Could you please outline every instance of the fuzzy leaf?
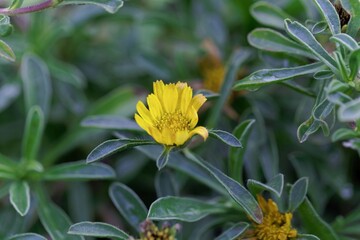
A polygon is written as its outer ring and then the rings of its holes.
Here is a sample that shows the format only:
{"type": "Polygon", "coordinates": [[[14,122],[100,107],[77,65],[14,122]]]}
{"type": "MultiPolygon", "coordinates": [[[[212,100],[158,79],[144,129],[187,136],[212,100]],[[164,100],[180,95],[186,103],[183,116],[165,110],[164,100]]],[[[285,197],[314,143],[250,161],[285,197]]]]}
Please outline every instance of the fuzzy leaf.
{"type": "Polygon", "coordinates": [[[289,197],[289,211],[293,213],[304,200],[306,196],[307,192],[308,184],[308,178],[303,177],[303,178],[298,179],[291,188],[290,190],[289,197]]]}
{"type": "Polygon", "coordinates": [[[47,170],[44,175],[44,180],[48,180],[52,181],[57,180],[61,180],[70,181],[75,180],[110,179],[115,178],[116,175],[113,169],[107,165],[100,163],[87,164],[84,162],[74,162],[70,163],[64,163],[53,167],[47,170]]]}
{"type": "Polygon", "coordinates": [[[21,67],[20,72],[23,83],[23,87],[25,102],[25,104],[27,111],[30,111],[31,107],[36,105],[40,106],[41,109],[46,117],[48,113],[51,99],[52,91],[50,77],[49,72],[47,66],[43,60],[38,57],[34,55],[29,54],[25,54],[22,59],[21,67]]]}
{"type": "Polygon", "coordinates": [[[247,38],[250,45],[262,50],[274,52],[282,52],[290,54],[294,54],[310,58],[315,58],[314,55],[302,46],[291,40],[280,33],[271,29],[263,28],[258,28],[249,33],[247,38]]]}
{"type": "Polygon", "coordinates": [[[18,213],[22,216],[26,215],[30,208],[30,188],[27,182],[23,181],[17,181],[11,184],[9,192],[10,196],[10,201],[13,206],[18,213]]]}
{"type": "Polygon", "coordinates": [[[232,147],[241,148],[242,148],[242,144],[241,143],[235,136],[230,133],[220,130],[209,130],[209,135],[214,137],[220,140],[226,144],[232,147]]]}
{"type": "Polygon", "coordinates": [[[13,51],[9,45],[4,42],[5,41],[0,40],[0,57],[1,57],[9,61],[10,61],[14,62],[16,57],[13,51]]]}
{"type": "Polygon", "coordinates": [[[165,167],[169,159],[170,153],[172,148],[170,147],[164,147],[163,151],[162,152],[159,156],[156,161],[156,163],[158,170],[160,170],[164,167],[165,167]]]}
{"type": "Polygon", "coordinates": [[[346,140],[354,138],[359,137],[359,134],[355,131],[351,129],[343,128],[339,128],[341,129],[338,129],[332,134],[331,139],[334,142],[339,141],[346,140]]]}
{"type": "Polygon", "coordinates": [[[219,183],[225,188],[228,193],[233,199],[237,203],[240,205],[252,220],[258,223],[262,222],[263,215],[261,210],[257,202],[248,190],[246,190],[243,186],[233,179],[229,177],[213,166],[207,162],[199,159],[195,156],[189,152],[187,152],[187,157],[194,161],[194,162],[198,164],[205,169],[218,180],[219,183]]]}
{"type": "Polygon", "coordinates": [[[341,34],[337,34],[331,37],[330,40],[334,41],[338,43],[347,48],[347,49],[352,51],[357,49],[359,46],[355,39],[354,39],[350,36],[348,34],[340,33],[341,34]]]}
{"type": "Polygon", "coordinates": [[[344,104],[339,108],[338,112],[338,116],[340,121],[349,122],[354,121],[360,118],[360,98],[358,98],[344,104]]]}
{"type": "Polygon", "coordinates": [[[38,106],[34,106],[29,110],[26,121],[25,132],[23,140],[22,153],[24,162],[28,162],[35,161],[38,153],[41,142],[42,137],[44,128],[44,116],[42,111],[40,107],[38,106]]]}
{"type": "Polygon", "coordinates": [[[52,239],[61,240],[84,240],[84,238],[80,236],[73,236],[66,234],[71,224],[71,222],[69,218],[63,210],[53,203],[48,201],[47,198],[42,191],[37,191],[39,201],[39,205],[37,209],[40,220],[42,224],[51,237],[52,239]]]}
{"type": "Polygon", "coordinates": [[[256,180],[250,179],[247,182],[247,186],[251,192],[255,195],[259,194],[261,191],[266,190],[271,192],[275,194],[280,198],[283,190],[284,182],[284,176],[283,174],[279,174],[275,176],[266,184],[260,182],[256,180]]]}
{"type": "Polygon", "coordinates": [[[241,222],[234,225],[230,228],[228,229],[215,239],[216,240],[232,240],[236,239],[248,229],[249,225],[248,223],[241,222]]]}
{"type": "Polygon", "coordinates": [[[338,14],[335,9],[332,3],[328,0],[314,0],[321,13],[327,22],[329,27],[332,34],[333,35],[341,33],[340,21],[339,18],[338,14]]]}
{"type": "Polygon", "coordinates": [[[279,29],[284,29],[284,20],[287,18],[291,18],[291,16],[290,16],[284,12],[279,8],[273,5],[263,1],[262,1],[252,5],[251,10],[250,10],[253,17],[259,22],[265,25],[273,27],[279,29]]]}
{"type": "Polygon", "coordinates": [[[144,204],[134,191],[129,188],[125,185],[120,183],[113,183],[109,189],[109,194],[112,201],[122,216],[134,229],[138,230],[139,224],[146,219],[147,213],[147,209],[144,204]]]}
{"type": "Polygon", "coordinates": [[[93,149],[87,157],[86,162],[90,163],[104,159],[104,158],[116,153],[136,146],[144,145],[148,145],[157,144],[153,141],[146,140],[126,139],[113,139],[115,140],[110,140],[106,141],[99,145],[94,149],[93,149]]]}
{"type": "Polygon", "coordinates": [[[300,213],[300,217],[305,228],[309,233],[314,234],[320,239],[333,240],[339,240],[338,236],[336,235],[334,231],[318,214],[307,198],[305,198],[301,205],[298,208],[298,212],[300,213]]]}
{"type": "Polygon", "coordinates": [[[114,115],[99,115],[97,116],[91,116],[87,117],[81,122],[81,126],[86,127],[92,127],[106,129],[122,130],[139,131],[143,131],[138,125],[135,121],[120,116],[114,115]]]}
{"type": "Polygon", "coordinates": [[[315,55],[324,63],[330,68],[336,72],[336,67],[337,65],[335,61],[329,54],[321,45],[307,28],[301,24],[295,21],[291,22],[288,18],[285,22],[286,32],[287,30],[288,34],[309,50],[315,55]]]}
{"type": "Polygon", "coordinates": [[[119,229],[112,225],[104,223],[98,222],[81,222],[75,224],[71,226],[67,234],[85,236],[89,236],[103,238],[112,238],[120,240],[127,240],[129,239],[129,235],[128,235],[123,231],[119,229]]]}
{"type": "Polygon", "coordinates": [[[6,239],[9,240],[46,240],[46,238],[40,235],[33,233],[24,233],[20,234],[17,234],[12,236],[6,239]]]}
{"type": "Polygon", "coordinates": [[[156,201],[151,204],[147,217],[153,220],[178,220],[188,222],[194,222],[199,220],[205,217],[210,214],[224,212],[225,208],[221,208],[216,205],[211,203],[207,203],[201,200],[179,197],[172,197],[170,196],[157,199],[156,201]]]}
{"type": "Polygon", "coordinates": [[[230,148],[229,159],[229,176],[236,180],[240,183],[242,183],[242,172],[244,157],[249,136],[252,129],[253,124],[255,123],[255,119],[250,119],[241,123],[234,129],[233,134],[243,144],[243,148],[230,148]]]}
{"type": "Polygon", "coordinates": [[[313,73],[318,71],[323,68],[323,63],[313,63],[307,65],[295,67],[279,69],[266,69],[260,70],[252,74],[247,77],[236,82],[234,88],[235,90],[248,89],[255,89],[261,87],[265,85],[281,82],[287,80],[300,76],[313,73]]]}
{"type": "Polygon", "coordinates": [[[113,14],[114,13],[118,11],[123,5],[124,2],[121,0],[63,0],[61,3],[61,5],[77,4],[91,4],[96,5],[103,8],[104,9],[108,12],[113,14]]]}

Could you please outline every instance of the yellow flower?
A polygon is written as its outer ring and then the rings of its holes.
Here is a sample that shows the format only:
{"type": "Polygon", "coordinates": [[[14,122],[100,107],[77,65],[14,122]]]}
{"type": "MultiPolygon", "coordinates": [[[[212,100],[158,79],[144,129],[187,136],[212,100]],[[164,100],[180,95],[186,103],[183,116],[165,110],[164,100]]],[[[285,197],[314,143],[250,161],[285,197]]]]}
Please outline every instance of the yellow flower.
{"type": "Polygon", "coordinates": [[[253,223],[252,228],[248,230],[244,236],[239,239],[260,240],[287,240],[296,238],[297,234],[297,230],[291,227],[292,213],[280,213],[277,204],[269,198],[267,202],[262,196],[258,195],[258,201],[262,210],[263,214],[263,220],[261,224],[253,223]]]}
{"type": "Polygon", "coordinates": [[[215,46],[212,42],[207,41],[203,44],[207,53],[206,56],[201,59],[200,60],[199,64],[204,83],[204,88],[210,90],[214,92],[220,92],[222,85],[224,81],[226,69],[220,58],[218,51],[215,46]]]}
{"type": "Polygon", "coordinates": [[[206,128],[201,126],[196,127],[198,120],[198,116],[197,112],[207,99],[202,94],[198,94],[193,97],[192,88],[185,83],[179,82],[175,84],[165,84],[160,80],[153,83],[154,93],[148,95],[147,100],[148,108],[140,101],[136,105],[137,112],[135,115],[135,119],[139,126],[145,130],[150,135],[159,143],[169,146],[182,145],[194,135],[198,134],[202,136],[205,141],[208,136],[208,132],[206,128]]]}

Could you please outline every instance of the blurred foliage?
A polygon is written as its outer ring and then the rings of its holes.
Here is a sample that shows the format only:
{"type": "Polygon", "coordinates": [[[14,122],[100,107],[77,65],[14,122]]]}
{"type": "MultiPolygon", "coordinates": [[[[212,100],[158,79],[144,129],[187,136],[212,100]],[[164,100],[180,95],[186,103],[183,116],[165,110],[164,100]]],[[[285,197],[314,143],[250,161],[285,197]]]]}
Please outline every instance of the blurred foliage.
{"type": "Polygon", "coordinates": [[[359,47],[360,5],[357,0],[336,0],[333,6],[329,0],[229,1],[178,1],[172,0],[138,1],[104,0],[22,1],[14,0],[0,2],[0,137],[0,235],[0,239],[39,239],[50,238],[55,240],[107,238],[120,239],[143,238],[146,232],[170,231],[178,239],[240,239],[262,222],[262,210],[254,197],[258,194],[273,199],[281,212],[291,212],[293,216],[292,226],[298,230],[298,239],[354,240],[360,237],[359,139],[360,110],[358,102],[360,58],[359,47]],[[163,150],[161,146],[146,146],[148,138],[133,120],[137,101],[145,99],[156,79],[169,83],[180,81],[189,83],[196,93],[203,93],[209,99],[199,112],[199,124],[208,128],[216,136],[203,143],[196,138],[186,147],[170,152],[166,167],[158,172],[155,162],[163,150]],[[103,141],[112,144],[112,151],[101,148],[103,141]],[[243,148],[235,148],[233,144],[238,138],[243,148]],[[232,133],[236,140],[223,131],[232,133]]]}

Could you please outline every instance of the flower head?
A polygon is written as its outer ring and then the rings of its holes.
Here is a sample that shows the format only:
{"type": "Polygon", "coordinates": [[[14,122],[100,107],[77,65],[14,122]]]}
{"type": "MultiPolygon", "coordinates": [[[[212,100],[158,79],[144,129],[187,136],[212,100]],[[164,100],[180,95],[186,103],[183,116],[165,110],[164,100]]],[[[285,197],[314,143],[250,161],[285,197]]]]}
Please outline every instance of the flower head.
{"type": "Polygon", "coordinates": [[[291,227],[292,213],[288,212],[289,213],[280,213],[277,205],[273,200],[269,199],[267,201],[260,195],[257,197],[264,216],[261,224],[253,223],[252,228],[247,231],[244,237],[239,239],[264,240],[287,240],[291,239],[296,238],[297,234],[297,230],[291,227]]]}
{"type": "Polygon", "coordinates": [[[204,88],[210,90],[214,92],[220,92],[222,85],[224,81],[226,69],[220,57],[220,54],[214,43],[211,41],[207,40],[203,42],[203,47],[206,53],[206,54],[199,62],[200,68],[204,83],[204,88]]]}
{"type": "Polygon", "coordinates": [[[180,227],[177,223],[172,227],[165,223],[160,230],[152,221],[148,220],[147,220],[140,224],[140,240],[175,240],[176,234],[180,227]]]}
{"type": "Polygon", "coordinates": [[[137,112],[135,115],[135,119],[139,126],[145,130],[150,135],[159,143],[169,146],[178,146],[182,145],[194,135],[198,134],[202,136],[205,141],[208,136],[208,132],[206,128],[201,126],[196,127],[198,120],[198,116],[197,112],[206,100],[206,99],[202,94],[198,94],[193,97],[192,88],[185,83],[179,82],[175,84],[165,84],[160,80],[153,83],[154,93],[148,95],[147,99],[148,109],[141,100],[137,104],[137,112]]]}

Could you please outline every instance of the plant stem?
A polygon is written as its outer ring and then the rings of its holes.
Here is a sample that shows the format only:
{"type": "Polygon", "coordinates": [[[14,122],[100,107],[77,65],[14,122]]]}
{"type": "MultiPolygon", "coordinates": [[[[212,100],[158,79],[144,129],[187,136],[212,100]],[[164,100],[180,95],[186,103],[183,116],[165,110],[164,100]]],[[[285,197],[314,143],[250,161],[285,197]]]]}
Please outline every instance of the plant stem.
{"type": "Polygon", "coordinates": [[[4,8],[0,8],[0,14],[2,14],[10,16],[28,13],[40,11],[54,6],[60,2],[52,0],[51,0],[47,0],[43,2],[38,4],[33,5],[15,9],[4,8]]]}

